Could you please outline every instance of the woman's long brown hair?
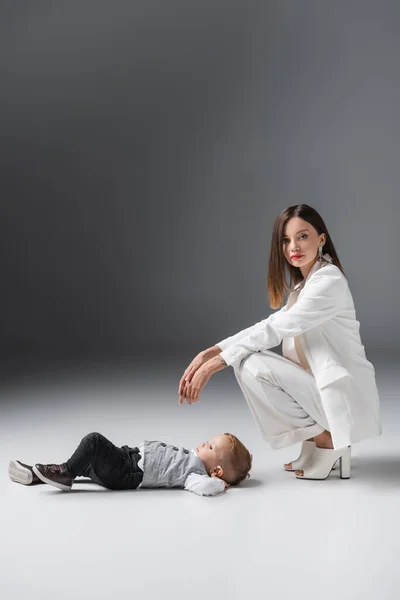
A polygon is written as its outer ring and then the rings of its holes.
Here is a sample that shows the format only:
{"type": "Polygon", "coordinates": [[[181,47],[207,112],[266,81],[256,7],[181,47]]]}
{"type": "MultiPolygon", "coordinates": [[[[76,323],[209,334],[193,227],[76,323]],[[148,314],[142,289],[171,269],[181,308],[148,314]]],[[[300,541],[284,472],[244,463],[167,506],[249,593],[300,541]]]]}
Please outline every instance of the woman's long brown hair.
{"type": "Polygon", "coordinates": [[[328,253],[331,257],[334,264],[344,273],[343,269],[331,238],[323,220],[317,211],[311,207],[305,204],[299,204],[290,206],[282,211],[275,220],[272,234],[269,259],[267,283],[271,309],[280,308],[284,302],[284,294],[289,293],[292,287],[303,280],[300,268],[292,265],[288,262],[284,254],[283,247],[283,243],[285,228],[288,221],[293,217],[299,217],[313,226],[317,231],[319,235],[325,233],[326,239],[323,249],[323,254],[328,253]],[[289,276],[289,283],[287,280],[287,273],[289,276]]]}

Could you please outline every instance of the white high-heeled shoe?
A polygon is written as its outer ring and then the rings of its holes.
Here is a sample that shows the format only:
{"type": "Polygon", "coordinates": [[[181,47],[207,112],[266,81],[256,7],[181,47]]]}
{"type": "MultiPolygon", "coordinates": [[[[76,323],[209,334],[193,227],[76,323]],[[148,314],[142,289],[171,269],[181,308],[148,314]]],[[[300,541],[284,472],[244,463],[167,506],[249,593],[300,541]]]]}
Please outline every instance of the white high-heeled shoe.
{"type": "Polygon", "coordinates": [[[303,469],[310,460],[316,448],[316,445],[314,441],[303,441],[301,451],[299,456],[296,460],[292,461],[292,469],[285,469],[286,471],[291,472],[303,469]]]}
{"type": "MultiPolygon", "coordinates": [[[[315,442],[307,440],[303,441],[301,451],[299,456],[296,460],[292,461],[292,469],[285,469],[285,471],[292,472],[303,469],[310,461],[313,454],[316,448],[315,442]]],[[[332,468],[332,470],[335,470],[335,464],[332,468]]]]}
{"type": "Polygon", "coordinates": [[[295,478],[302,479],[323,480],[327,478],[338,460],[340,461],[340,479],[350,479],[351,459],[351,446],[350,446],[336,450],[335,449],[316,448],[309,463],[304,468],[296,470],[303,470],[303,476],[297,474],[295,478]]]}

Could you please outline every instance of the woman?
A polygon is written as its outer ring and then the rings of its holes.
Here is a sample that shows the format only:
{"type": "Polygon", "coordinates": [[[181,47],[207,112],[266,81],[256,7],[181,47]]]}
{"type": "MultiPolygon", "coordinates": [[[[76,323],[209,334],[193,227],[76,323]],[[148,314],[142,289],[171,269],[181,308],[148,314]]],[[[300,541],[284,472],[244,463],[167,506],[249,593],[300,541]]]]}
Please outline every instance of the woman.
{"type": "Polygon", "coordinates": [[[199,353],[185,370],[179,385],[179,404],[186,398],[189,404],[197,402],[201,391],[213,374],[227,366],[232,366],[238,382],[264,438],[276,449],[303,441],[299,459],[285,465],[286,470],[295,472],[298,479],[326,479],[339,459],[341,478],[350,478],[350,445],[364,439],[381,435],[379,400],[373,365],[367,360],[359,333],[359,327],[349,286],[327,228],[318,212],[309,206],[303,204],[288,207],[276,218],[273,229],[269,261],[268,286],[271,308],[279,308],[283,303],[284,294],[288,293],[287,304],[267,318],[199,353]],[[282,357],[269,350],[282,342],[282,357]]]}

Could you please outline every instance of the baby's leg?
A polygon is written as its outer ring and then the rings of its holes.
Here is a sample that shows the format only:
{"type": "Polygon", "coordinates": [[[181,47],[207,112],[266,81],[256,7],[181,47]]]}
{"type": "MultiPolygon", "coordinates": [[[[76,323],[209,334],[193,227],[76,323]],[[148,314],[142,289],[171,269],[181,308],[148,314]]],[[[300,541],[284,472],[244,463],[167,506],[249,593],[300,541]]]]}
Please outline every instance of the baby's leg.
{"type": "Polygon", "coordinates": [[[84,437],[70,459],[64,463],[66,469],[72,478],[80,476],[89,476],[93,481],[111,489],[134,489],[139,485],[142,479],[143,473],[132,461],[128,453],[124,450],[117,447],[100,433],[94,432],[84,437]]]}

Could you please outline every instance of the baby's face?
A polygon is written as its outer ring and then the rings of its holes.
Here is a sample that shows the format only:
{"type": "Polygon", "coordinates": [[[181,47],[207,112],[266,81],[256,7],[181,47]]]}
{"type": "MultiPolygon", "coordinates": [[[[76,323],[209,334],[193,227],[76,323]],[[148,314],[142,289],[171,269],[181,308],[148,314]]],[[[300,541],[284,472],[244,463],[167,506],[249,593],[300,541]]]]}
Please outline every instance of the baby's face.
{"type": "Polygon", "coordinates": [[[215,468],[219,463],[229,448],[228,442],[228,438],[223,434],[219,434],[211,439],[210,441],[204,442],[196,448],[196,452],[205,465],[207,470],[211,470],[215,468]]]}

